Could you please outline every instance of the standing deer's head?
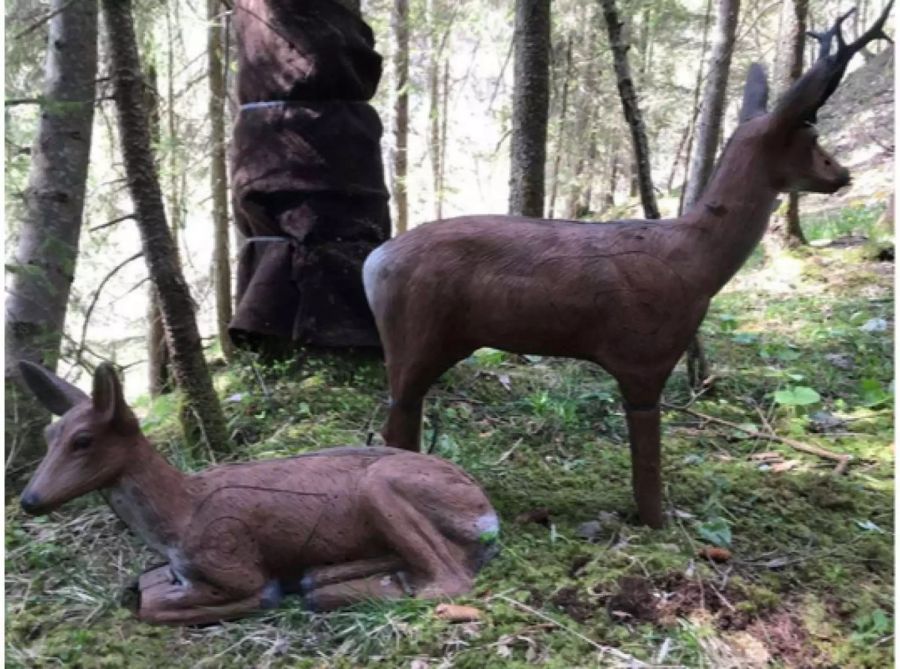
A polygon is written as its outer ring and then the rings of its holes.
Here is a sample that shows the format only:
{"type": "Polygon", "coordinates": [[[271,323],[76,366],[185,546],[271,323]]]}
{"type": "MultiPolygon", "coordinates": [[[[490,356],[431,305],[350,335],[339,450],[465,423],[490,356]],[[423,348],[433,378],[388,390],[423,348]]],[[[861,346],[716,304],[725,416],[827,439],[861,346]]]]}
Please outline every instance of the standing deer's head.
{"type": "Polygon", "coordinates": [[[781,192],[799,191],[832,193],[851,182],[849,171],[841,165],[818,144],[815,125],[817,113],[838,86],[851,58],[872,40],[888,38],[882,29],[892,5],[892,0],[871,28],[849,45],[843,39],[841,25],[856,9],[851,10],[838,18],[832,28],[824,32],[807,34],[817,39],[820,45],[819,57],[810,69],[785,92],[772,111],[767,113],[768,88],[764,71],[758,63],[751,66],[745,87],[739,127],[734,139],[752,139],[764,149],[770,170],[772,187],[781,192]],[[838,48],[831,53],[834,42],[838,48]]]}
{"type": "Polygon", "coordinates": [[[87,395],[76,387],[37,364],[24,361],[19,363],[24,381],[42,405],[61,418],[45,430],[49,450],[21,495],[21,506],[26,512],[37,515],[49,512],[66,502],[88,492],[106,487],[115,482],[132,456],[136,436],[140,434],[139,424],[123,397],[121,384],[112,366],[105,363],[99,366],[94,375],[92,397],[87,395]]]}

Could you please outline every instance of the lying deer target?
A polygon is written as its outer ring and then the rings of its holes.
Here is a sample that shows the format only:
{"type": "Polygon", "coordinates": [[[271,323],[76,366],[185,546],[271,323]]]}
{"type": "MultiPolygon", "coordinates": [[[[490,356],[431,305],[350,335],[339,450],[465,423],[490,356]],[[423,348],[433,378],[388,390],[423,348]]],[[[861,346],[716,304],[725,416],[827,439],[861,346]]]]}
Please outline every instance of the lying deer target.
{"type": "Polygon", "coordinates": [[[61,418],[47,429],[48,451],[22,494],[21,505],[28,514],[44,514],[85,493],[98,489],[119,517],[168,563],[140,575],[138,617],[149,623],[198,624],[239,617],[255,610],[276,607],[286,594],[303,594],[308,608],[322,611],[367,599],[450,597],[469,591],[479,567],[497,551],[498,517],[480,487],[458,467],[437,457],[389,448],[339,447],[282,459],[217,466],[192,475],[182,473],[167,462],[146,439],[123,396],[121,383],[110,364],[97,367],[91,397],[37,364],[23,362],[19,364],[25,382],[43,405],[61,418]]]}

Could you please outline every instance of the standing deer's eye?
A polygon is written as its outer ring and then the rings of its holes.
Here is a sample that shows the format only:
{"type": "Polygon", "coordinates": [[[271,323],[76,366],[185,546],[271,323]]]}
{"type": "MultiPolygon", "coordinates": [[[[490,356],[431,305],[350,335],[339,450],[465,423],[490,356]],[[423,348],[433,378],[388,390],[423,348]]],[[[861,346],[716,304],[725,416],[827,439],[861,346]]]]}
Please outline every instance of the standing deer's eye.
{"type": "Polygon", "coordinates": [[[83,450],[87,448],[91,445],[92,441],[92,436],[89,434],[83,433],[78,435],[73,439],[72,446],[72,450],[83,450]]]}

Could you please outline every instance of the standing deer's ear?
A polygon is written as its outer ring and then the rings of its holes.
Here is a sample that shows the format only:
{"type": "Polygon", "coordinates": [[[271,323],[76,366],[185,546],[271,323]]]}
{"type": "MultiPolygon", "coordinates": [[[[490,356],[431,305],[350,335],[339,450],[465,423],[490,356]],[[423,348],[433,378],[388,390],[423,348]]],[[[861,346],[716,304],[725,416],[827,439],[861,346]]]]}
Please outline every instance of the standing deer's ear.
{"type": "Polygon", "coordinates": [[[112,365],[108,363],[101,363],[95,370],[92,397],[94,410],[100,414],[104,420],[109,421],[118,432],[125,434],[136,431],[138,427],[138,423],[132,411],[125,401],[121,383],[112,365]]]}
{"type": "Polygon", "coordinates": [[[755,117],[766,113],[769,90],[765,70],[759,63],[752,63],[749,69],[744,89],[743,99],[739,117],[739,123],[743,123],[755,117]]]}
{"type": "Polygon", "coordinates": [[[88,399],[87,395],[75,386],[60,378],[42,366],[28,361],[19,361],[19,369],[25,383],[41,404],[55,415],[61,416],[75,405],[88,399]]]}

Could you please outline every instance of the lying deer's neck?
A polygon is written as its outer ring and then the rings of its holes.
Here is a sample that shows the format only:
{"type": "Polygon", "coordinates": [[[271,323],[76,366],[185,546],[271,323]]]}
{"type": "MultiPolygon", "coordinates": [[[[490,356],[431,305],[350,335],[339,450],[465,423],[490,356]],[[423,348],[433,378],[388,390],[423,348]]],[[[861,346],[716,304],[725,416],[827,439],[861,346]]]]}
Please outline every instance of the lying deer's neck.
{"type": "Polygon", "coordinates": [[[742,266],[764,234],[778,193],[770,184],[768,165],[753,148],[745,145],[735,145],[727,147],[707,187],[695,205],[681,217],[680,221],[691,228],[696,234],[691,236],[692,242],[697,244],[697,257],[703,260],[702,283],[711,296],[718,292],[742,266]]]}
{"type": "Polygon", "coordinates": [[[153,549],[165,555],[178,544],[178,538],[188,521],[192,505],[185,475],[166,461],[143,436],[139,436],[131,461],[115,484],[104,490],[104,496],[117,515],[153,549]]]}

